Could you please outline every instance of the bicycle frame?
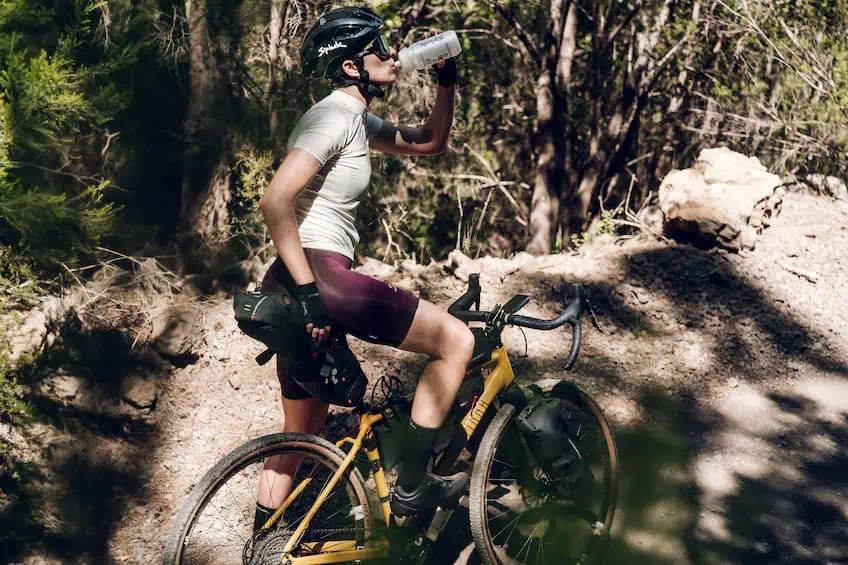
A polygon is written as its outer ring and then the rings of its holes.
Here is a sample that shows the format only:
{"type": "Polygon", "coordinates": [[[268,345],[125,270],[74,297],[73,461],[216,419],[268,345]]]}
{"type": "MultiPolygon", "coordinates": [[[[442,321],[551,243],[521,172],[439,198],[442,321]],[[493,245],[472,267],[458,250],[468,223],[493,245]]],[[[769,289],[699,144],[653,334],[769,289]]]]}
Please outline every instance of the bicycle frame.
{"type": "MultiPolygon", "coordinates": [[[[364,548],[354,540],[344,540],[301,544],[303,548],[319,553],[301,557],[289,557],[290,553],[298,546],[312,519],[346,472],[363,447],[373,472],[385,525],[390,528],[392,515],[389,503],[389,489],[383,468],[377,442],[372,430],[372,426],[384,418],[382,414],[363,413],[359,417],[359,428],[355,437],[346,437],[335,443],[339,447],[350,443],[351,448],[338,470],[334,473],[284,547],[281,562],[287,565],[315,565],[382,558],[389,554],[389,545],[385,540],[364,548]]],[[[465,435],[465,442],[470,438],[479,425],[493,400],[516,379],[505,349],[501,346],[493,350],[491,358],[480,367],[484,372],[484,389],[476,403],[461,421],[461,428],[465,435]]],[[[262,526],[270,529],[312,480],[311,476],[302,480],[292,491],[283,503],[262,526]]],[[[354,508],[354,512],[362,513],[361,509],[354,508]]]]}

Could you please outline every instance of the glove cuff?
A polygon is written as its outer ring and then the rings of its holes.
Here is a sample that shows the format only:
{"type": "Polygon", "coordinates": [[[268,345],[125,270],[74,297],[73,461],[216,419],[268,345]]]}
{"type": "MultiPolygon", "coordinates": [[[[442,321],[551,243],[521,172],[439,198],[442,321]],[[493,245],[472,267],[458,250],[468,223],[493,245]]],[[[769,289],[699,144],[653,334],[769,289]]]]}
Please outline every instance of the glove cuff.
{"type": "Polygon", "coordinates": [[[436,75],[438,84],[445,87],[455,86],[457,79],[457,66],[455,60],[452,58],[447,60],[442,68],[439,68],[435,63],[432,67],[436,75]]]}
{"type": "Polygon", "coordinates": [[[312,282],[302,285],[297,285],[295,289],[295,294],[299,297],[305,297],[311,295],[318,295],[318,288],[316,282],[312,282]]]}

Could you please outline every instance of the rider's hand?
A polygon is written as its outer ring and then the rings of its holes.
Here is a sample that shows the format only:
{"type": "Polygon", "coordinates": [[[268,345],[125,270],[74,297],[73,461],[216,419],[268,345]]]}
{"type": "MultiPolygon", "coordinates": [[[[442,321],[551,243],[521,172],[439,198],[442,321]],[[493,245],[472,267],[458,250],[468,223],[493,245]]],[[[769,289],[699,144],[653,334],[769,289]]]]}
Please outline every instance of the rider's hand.
{"type": "Polygon", "coordinates": [[[447,87],[453,86],[457,81],[457,67],[455,58],[451,58],[446,60],[441,60],[432,66],[432,68],[436,74],[439,85],[447,87]]]}
{"type": "Polygon", "coordinates": [[[320,343],[329,335],[330,329],[330,320],[328,316],[323,302],[320,297],[316,283],[312,282],[304,285],[298,285],[296,291],[298,302],[301,305],[303,317],[306,324],[306,331],[316,343],[320,343]]]}

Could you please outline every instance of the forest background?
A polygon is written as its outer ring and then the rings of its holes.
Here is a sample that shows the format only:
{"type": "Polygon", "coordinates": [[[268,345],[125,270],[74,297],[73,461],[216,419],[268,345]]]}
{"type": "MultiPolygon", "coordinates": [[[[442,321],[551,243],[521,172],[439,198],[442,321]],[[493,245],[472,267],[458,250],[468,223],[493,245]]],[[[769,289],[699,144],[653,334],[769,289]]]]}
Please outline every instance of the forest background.
{"type": "MultiPolygon", "coordinates": [[[[361,254],[391,263],[409,258],[424,264],[457,248],[471,256],[554,253],[580,244],[594,232],[636,229],[668,171],[689,166],[701,148],[720,145],[760,158],[774,173],[802,177],[813,173],[848,177],[848,0],[648,0],[568,1],[388,0],[368,3],[384,18],[389,39],[397,49],[436,31],[456,29],[462,41],[455,126],[448,151],[435,158],[402,158],[375,154],[371,188],[360,209],[361,254]]],[[[0,0],[0,309],[23,312],[43,294],[56,293],[94,272],[91,268],[122,255],[152,256],[182,274],[203,273],[208,285],[244,284],[244,262],[269,258],[274,253],[255,206],[284,152],[287,136],[302,113],[329,91],[330,84],[306,80],[299,74],[298,45],[313,19],[339,3],[310,0],[140,0],[0,0]]],[[[395,122],[422,123],[430,113],[435,87],[430,71],[402,78],[371,111],[395,122]]],[[[8,362],[8,336],[0,336],[0,419],[14,421],[26,412],[8,362]]]]}

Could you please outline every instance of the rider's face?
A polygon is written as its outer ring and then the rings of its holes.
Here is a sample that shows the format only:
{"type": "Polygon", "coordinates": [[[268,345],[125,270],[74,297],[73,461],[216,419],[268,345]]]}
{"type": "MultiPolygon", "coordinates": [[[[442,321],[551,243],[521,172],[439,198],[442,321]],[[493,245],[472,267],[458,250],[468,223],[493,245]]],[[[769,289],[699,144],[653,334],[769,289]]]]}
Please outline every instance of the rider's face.
{"type": "Polygon", "coordinates": [[[378,56],[372,53],[364,56],[363,61],[364,68],[369,74],[370,81],[376,84],[381,85],[390,84],[394,83],[397,77],[397,70],[395,66],[395,51],[392,49],[392,57],[382,61],[378,56]]]}
{"type": "Polygon", "coordinates": [[[392,84],[396,79],[396,74],[395,61],[396,51],[389,44],[381,34],[365,48],[363,62],[365,70],[369,73],[369,81],[379,84],[392,84]]]}

